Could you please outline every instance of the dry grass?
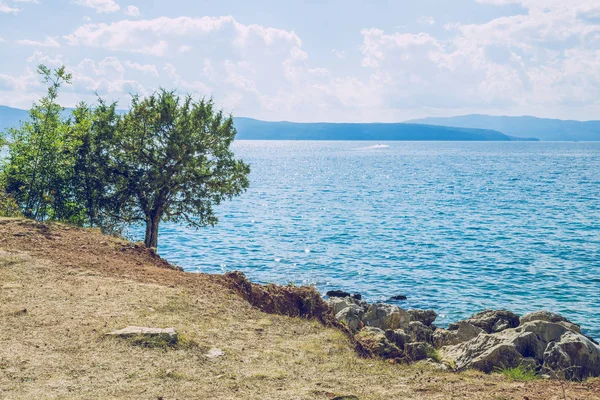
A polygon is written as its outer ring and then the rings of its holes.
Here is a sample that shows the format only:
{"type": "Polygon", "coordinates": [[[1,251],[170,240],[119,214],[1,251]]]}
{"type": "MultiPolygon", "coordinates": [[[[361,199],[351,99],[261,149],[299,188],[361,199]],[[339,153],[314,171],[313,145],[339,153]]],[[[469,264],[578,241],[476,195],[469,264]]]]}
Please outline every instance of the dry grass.
{"type": "MultiPolygon", "coordinates": [[[[383,361],[357,358],[344,334],[313,321],[266,314],[255,309],[223,286],[221,277],[174,271],[148,253],[119,240],[103,237],[97,232],[53,224],[42,227],[26,220],[0,219],[0,399],[329,399],[335,395],[352,394],[364,399],[561,399],[560,384],[550,381],[510,382],[500,375],[484,375],[473,372],[459,374],[440,372],[426,366],[391,365],[383,361]],[[129,325],[176,328],[182,335],[182,343],[174,348],[151,348],[135,345],[130,341],[104,337],[105,333],[129,325]],[[223,350],[224,356],[210,360],[205,355],[213,346],[223,350]]],[[[570,399],[600,399],[600,382],[596,380],[581,384],[568,383],[566,389],[570,399]]]]}

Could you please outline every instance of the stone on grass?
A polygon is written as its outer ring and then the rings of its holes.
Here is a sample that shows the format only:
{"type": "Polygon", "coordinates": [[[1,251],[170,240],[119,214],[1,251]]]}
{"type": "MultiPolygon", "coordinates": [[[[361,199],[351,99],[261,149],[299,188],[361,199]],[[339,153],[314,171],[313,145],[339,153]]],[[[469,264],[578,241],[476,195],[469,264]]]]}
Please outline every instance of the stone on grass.
{"type": "Polygon", "coordinates": [[[111,332],[106,334],[108,336],[127,338],[136,338],[143,337],[149,339],[156,339],[163,340],[168,343],[173,344],[177,343],[178,339],[178,334],[174,328],[160,328],[144,327],[130,326],[123,329],[111,332]]]}
{"type": "Polygon", "coordinates": [[[217,348],[211,348],[207,354],[205,356],[210,359],[214,359],[225,355],[225,354],[221,349],[217,348]]]}

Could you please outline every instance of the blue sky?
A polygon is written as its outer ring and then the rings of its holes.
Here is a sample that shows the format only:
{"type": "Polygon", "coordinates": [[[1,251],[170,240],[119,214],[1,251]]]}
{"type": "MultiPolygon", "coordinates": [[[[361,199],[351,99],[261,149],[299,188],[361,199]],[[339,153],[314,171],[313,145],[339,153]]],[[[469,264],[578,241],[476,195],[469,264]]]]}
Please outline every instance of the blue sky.
{"type": "Polygon", "coordinates": [[[195,0],[0,0],[0,104],[26,108],[45,91],[34,70],[40,62],[54,67],[63,64],[75,75],[72,86],[64,90],[60,100],[67,107],[82,101],[93,102],[95,92],[126,107],[131,93],[148,94],[161,86],[200,96],[211,96],[226,112],[268,120],[317,121],[400,121],[412,118],[478,113],[581,119],[600,119],[600,0],[431,0],[409,1],[397,0],[216,1],[195,0]]]}

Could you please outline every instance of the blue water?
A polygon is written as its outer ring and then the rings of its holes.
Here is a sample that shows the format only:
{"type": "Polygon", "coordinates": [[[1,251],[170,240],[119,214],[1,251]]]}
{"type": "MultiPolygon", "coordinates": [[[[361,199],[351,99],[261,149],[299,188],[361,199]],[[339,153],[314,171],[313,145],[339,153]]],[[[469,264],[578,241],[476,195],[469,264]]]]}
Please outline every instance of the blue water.
{"type": "Polygon", "coordinates": [[[458,142],[390,142],[378,146],[368,142],[279,142],[243,141],[235,144],[236,154],[252,165],[251,186],[246,194],[218,208],[219,225],[197,231],[180,226],[165,225],[160,232],[159,254],[190,271],[217,273],[239,269],[255,282],[311,284],[323,292],[333,288],[362,293],[367,301],[381,301],[399,293],[409,296],[400,306],[436,309],[440,326],[487,308],[505,308],[522,313],[545,308],[562,314],[585,327],[592,336],[600,337],[600,143],[458,142]]]}

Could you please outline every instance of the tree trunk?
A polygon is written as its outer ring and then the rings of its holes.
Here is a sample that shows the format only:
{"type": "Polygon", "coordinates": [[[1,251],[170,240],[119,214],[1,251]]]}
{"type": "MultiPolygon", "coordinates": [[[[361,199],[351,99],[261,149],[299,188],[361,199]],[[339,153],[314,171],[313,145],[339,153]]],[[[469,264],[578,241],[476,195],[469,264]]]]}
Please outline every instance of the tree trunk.
{"type": "Polygon", "coordinates": [[[157,248],[158,236],[159,223],[161,219],[159,214],[153,214],[148,217],[146,221],[145,246],[148,248],[157,248]]]}

